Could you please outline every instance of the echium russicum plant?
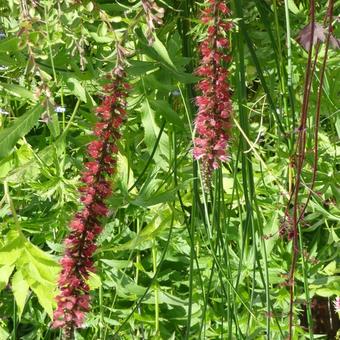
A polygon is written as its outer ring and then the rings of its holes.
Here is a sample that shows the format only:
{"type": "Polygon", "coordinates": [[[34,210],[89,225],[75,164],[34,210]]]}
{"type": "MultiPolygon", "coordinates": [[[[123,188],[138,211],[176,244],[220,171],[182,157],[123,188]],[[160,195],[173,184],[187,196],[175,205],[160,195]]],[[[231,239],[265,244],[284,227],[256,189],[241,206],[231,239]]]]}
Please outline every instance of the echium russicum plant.
{"type": "Polygon", "coordinates": [[[126,75],[124,69],[124,48],[119,45],[117,49],[118,59],[117,67],[108,76],[110,82],[103,86],[103,95],[101,103],[96,112],[98,120],[95,125],[93,132],[96,137],[87,147],[87,153],[88,159],[81,177],[82,185],[79,190],[81,194],[82,210],[76,213],[70,224],[70,233],[64,242],[65,246],[65,253],[60,262],[62,267],[58,283],[60,293],[57,297],[57,308],[54,313],[53,328],[62,328],[64,339],[73,339],[74,329],[82,326],[86,313],[90,308],[89,286],[87,282],[91,273],[95,270],[94,266],[93,255],[96,249],[95,240],[102,230],[101,221],[108,213],[108,208],[104,202],[107,197],[111,195],[111,186],[110,177],[115,173],[117,148],[117,140],[121,137],[120,128],[126,116],[126,101],[129,85],[126,81],[126,75]]]}
{"type": "Polygon", "coordinates": [[[204,10],[201,17],[202,22],[207,26],[207,33],[205,38],[200,44],[199,49],[201,56],[201,62],[195,73],[203,78],[197,85],[200,95],[196,97],[196,104],[198,107],[198,112],[195,121],[196,136],[194,140],[194,158],[202,161],[202,171],[204,182],[209,184],[212,171],[220,167],[220,163],[228,160],[228,152],[227,154],[230,125],[230,119],[232,107],[229,89],[228,76],[229,75],[227,67],[231,60],[229,49],[228,31],[232,29],[232,24],[228,17],[230,11],[224,1],[213,0],[209,0],[208,5],[204,10]]]}

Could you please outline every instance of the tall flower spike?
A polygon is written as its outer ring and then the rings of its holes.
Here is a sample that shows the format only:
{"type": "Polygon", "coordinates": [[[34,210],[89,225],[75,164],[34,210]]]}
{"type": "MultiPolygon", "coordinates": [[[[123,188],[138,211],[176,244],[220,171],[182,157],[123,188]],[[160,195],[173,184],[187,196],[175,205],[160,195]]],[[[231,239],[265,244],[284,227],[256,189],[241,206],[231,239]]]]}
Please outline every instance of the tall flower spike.
{"type": "Polygon", "coordinates": [[[204,182],[208,185],[213,170],[219,168],[220,163],[228,160],[227,150],[229,137],[230,121],[232,106],[229,92],[228,73],[226,66],[232,60],[228,53],[229,45],[229,41],[227,37],[228,32],[232,27],[231,22],[227,20],[229,10],[224,1],[214,0],[209,0],[207,8],[202,12],[201,21],[207,25],[207,34],[205,39],[201,43],[199,47],[201,58],[201,62],[195,73],[204,78],[198,83],[197,88],[201,94],[196,97],[196,104],[198,107],[198,112],[195,121],[196,136],[194,140],[194,148],[193,153],[195,160],[202,160],[202,171],[204,182]]]}
{"type": "Polygon", "coordinates": [[[94,128],[94,134],[97,138],[88,145],[87,150],[89,160],[85,165],[81,180],[84,184],[80,187],[81,199],[84,208],[75,215],[70,224],[70,233],[65,240],[65,253],[60,262],[62,267],[58,283],[60,293],[56,299],[58,304],[54,314],[53,328],[63,328],[63,335],[65,340],[73,339],[74,329],[82,326],[86,312],[90,309],[89,287],[87,283],[90,273],[94,271],[93,255],[96,249],[95,241],[102,229],[100,220],[108,214],[108,209],[104,201],[111,193],[111,185],[109,178],[115,171],[116,162],[115,157],[118,151],[117,141],[120,137],[119,129],[126,116],[126,99],[129,86],[126,82],[122,59],[119,56],[116,68],[109,77],[110,83],[103,86],[104,94],[101,104],[97,109],[98,120],[94,128]]]}
{"type": "Polygon", "coordinates": [[[155,41],[154,36],[154,32],[156,24],[161,25],[162,25],[163,21],[164,12],[164,8],[159,7],[155,1],[156,0],[142,0],[142,5],[146,16],[147,30],[147,39],[150,46],[155,41]]]}

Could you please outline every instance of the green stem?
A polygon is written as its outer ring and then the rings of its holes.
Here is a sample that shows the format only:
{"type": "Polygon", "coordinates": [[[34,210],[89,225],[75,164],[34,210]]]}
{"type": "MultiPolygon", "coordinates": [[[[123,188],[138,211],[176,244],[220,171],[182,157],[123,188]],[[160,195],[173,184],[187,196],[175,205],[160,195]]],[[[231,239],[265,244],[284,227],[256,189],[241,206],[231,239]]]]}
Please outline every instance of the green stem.
{"type": "MultiPolygon", "coordinates": [[[[156,279],[153,285],[154,289],[155,302],[154,307],[155,305],[155,336],[159,338],[159,296],[158,283],[156,279]]],[[[155,277],[155,275],[157,271],[157,245],[155,240],[153,240],[152,252],[153,268],[153,274],[155,277]]]]}
{"type": "Polygon", "coordinates": [[[70,118],[64,130],[63,131],[62,136],[66,136],[67,133],[70,128],[71,125],[79,108],[81,101],[82,100],[78,99],[75,106],[70,118]]]}

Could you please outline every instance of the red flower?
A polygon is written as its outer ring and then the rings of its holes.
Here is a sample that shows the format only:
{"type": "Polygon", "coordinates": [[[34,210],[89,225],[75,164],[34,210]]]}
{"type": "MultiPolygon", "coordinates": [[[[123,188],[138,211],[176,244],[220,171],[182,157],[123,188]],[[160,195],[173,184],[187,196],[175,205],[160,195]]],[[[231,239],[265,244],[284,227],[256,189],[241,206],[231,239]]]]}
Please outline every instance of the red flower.
{"type": "Polygon", "coordinates": [[[106,92],[101,104],[97,109],[98,121],[94,128],[94,135],[98,137],[87,146],[89,160],[85,165],[86,170],[84,171],[81,179],[83,183],[79,190],[82,194],[81,199],[84,208],[77,213],[70,223],[70,233],[64,242],[66,248],[64,257],[60,261],[62,268],[58,282],[60,293],[56,298],[58,305],[54,313],[53,328],[63,328],[65,338],[72,337],[73,329],[82,326],[85,317],[85,313],[89,311],[90,306],[89,287],[86,281],[89,277],[90,272],[95,271],[92,257],[96,249],[95,240],[102,230],[99,218],[107,216],[109,211],[103,200],[111,194],[111,186],[107,175],[113,174],[116,163],[115,156],[118,151],[116,144],[120,134],[118,130],[124,120],[128,85],[124,81],[124,73],[121,68],[119,72],[113,72],[115,77],[111,77],[111,83],[103,87],[106,92]]]}
{"type": "Polygon", "coordinates": [[[230,11],[224,2],[219,0],[209,0],[209,6],[203,11],[201,19],[203,23],[208,24],[206,39],[201,43],[199,48],[202,57],[200,66],[196,69],[196,74],[204,78],[198,83],[197,87],[202,95],[196,97],[196,103],[198,107],[198,112],[195,121],[196,135],[193,152],[194,158],[202,160],[203,173],[205,181],[208,182],[212,171],[220,166],[220,162],[224,162],[228,160],[227,150],[229,137],[230,119],[232,107],[229,93],[228,72],[224,64],[230,61],[230,57],[226,50],[229,46],[229,41],[227,37],[227,31],[231,29],[232,25],[227,21],[226,16],[230,11]]]}

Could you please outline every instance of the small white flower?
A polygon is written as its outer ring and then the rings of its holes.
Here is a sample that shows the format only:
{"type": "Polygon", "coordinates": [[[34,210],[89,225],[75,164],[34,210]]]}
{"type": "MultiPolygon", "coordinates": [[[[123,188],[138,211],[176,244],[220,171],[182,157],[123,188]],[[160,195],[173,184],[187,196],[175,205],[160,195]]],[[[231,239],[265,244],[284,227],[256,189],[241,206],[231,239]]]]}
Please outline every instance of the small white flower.
{"type": "Polygon", "coordinates": [[[179,90],[175,90],[171,92],[171,95],[174,96],[180,96],[180,91],[179,90]]]}
{"type": "Polygon", "coordinates": [[[57,113],[63,113],[67,110],[66,109],[65,107],[57,106],[54,111],[57,113]]]}
{"type": "Polygon", "coordinates": [[[8,70],[8,67],[6,66],[0,65],[0,71],[4,71],[8,70]]]}
{"type": "Polygon", "coordinates": [[[6,111],[0,108],[0,116],[1,114],[4,115],[9,115],[9,112],[6,111]]]}

